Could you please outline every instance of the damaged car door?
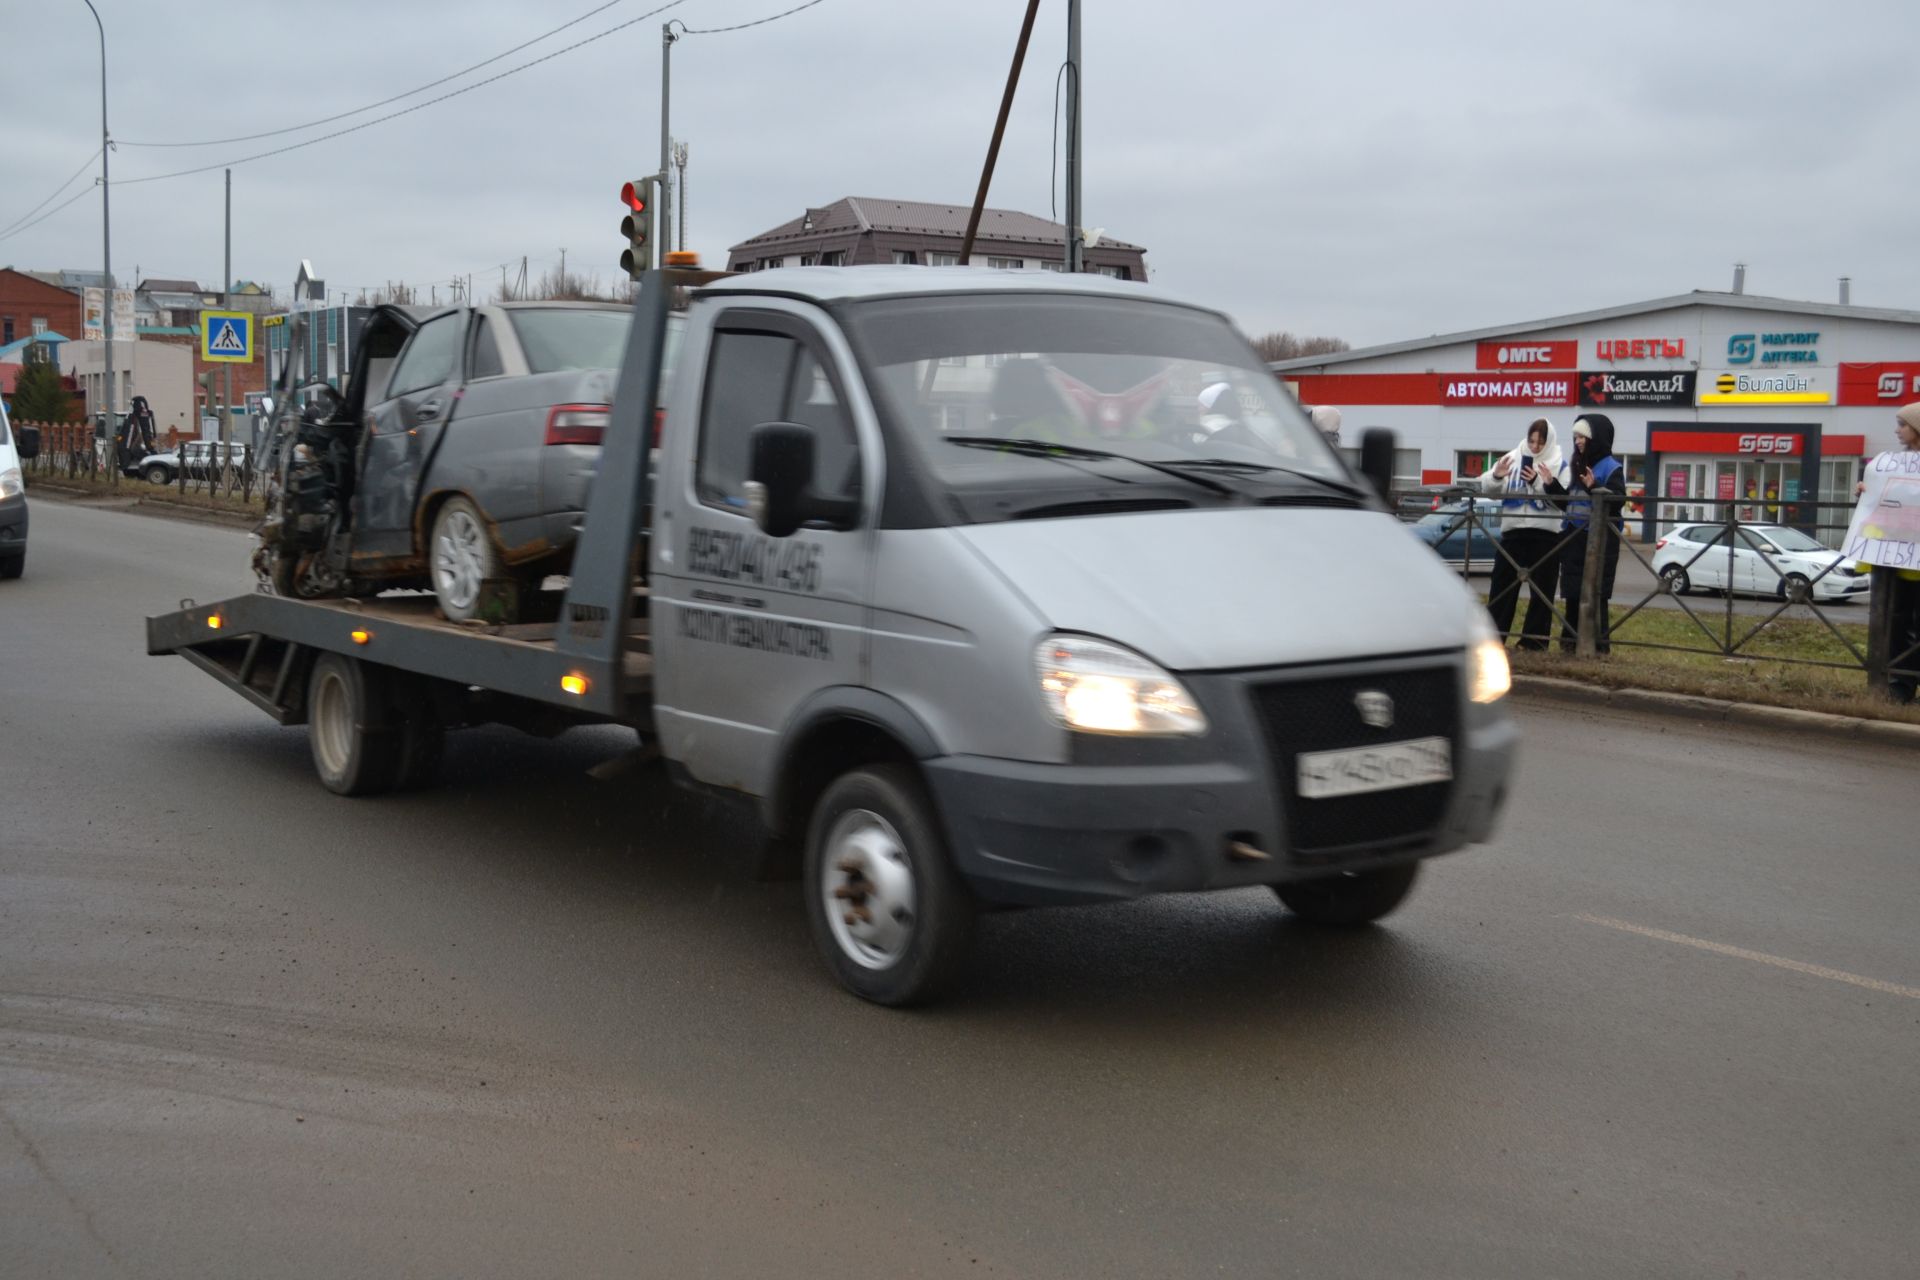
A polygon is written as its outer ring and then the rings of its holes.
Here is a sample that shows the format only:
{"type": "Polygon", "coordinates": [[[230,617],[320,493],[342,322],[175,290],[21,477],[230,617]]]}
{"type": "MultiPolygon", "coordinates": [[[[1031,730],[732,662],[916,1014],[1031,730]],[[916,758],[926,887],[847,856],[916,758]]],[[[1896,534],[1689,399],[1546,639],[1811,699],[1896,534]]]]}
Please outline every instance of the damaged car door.
{"type": "Polygon", "coordinates": [[[414,523],[421,481],[459,400],[462,374],[461,359],[469,312],[462,307],[433,317],[421,325],[402,350],[380,401],[368,410],[358,497],[354,558],[387,561],[409,558],[416,553],[414,523]]]}

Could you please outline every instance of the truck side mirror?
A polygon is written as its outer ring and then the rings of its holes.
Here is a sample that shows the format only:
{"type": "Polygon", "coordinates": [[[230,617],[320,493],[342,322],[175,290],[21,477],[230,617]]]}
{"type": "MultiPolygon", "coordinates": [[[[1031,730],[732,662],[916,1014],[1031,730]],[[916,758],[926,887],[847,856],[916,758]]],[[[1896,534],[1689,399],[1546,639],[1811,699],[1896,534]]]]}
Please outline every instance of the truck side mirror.
{"type": "Polygon", "coordinates": [[[817,521],[836,528],[850,528],[857,516],[857,505],[852,499],[823,495],[814,487],[815,437],[811,427],[789,422],[769,422],[753,427],[749,437],[749,477],[745,490],[748,512],[759,530],[771,537],[786,538],[809,522],[817,521]]]}
{"type": "Polygon", "coordinates": [[[41,444],[41,432],[38,426],[16,425],[14,431],[18,455],[23,460],[31,460],[39,456],[41,444]]]}
{"type": "Polygon", "coordinates": [[[1391,493],[1397,440],[1394,432],[1385,428],[1370,428],[1363,433],[1360,452],[1360,469],[1362,476],[1370,482],[1383,502],[1391,505],[1391,493]]]}

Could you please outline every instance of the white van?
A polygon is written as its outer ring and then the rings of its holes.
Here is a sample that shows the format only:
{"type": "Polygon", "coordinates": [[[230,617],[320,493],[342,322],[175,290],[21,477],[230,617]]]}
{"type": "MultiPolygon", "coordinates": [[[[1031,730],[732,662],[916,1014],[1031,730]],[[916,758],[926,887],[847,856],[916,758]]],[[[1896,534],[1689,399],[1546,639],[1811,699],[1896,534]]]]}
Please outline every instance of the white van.
{"type": "MultiPolygon", "coordinates": [[[[21,466],[23,457],[18,440],[6,414],[4,404],[0,404],[0,579],[18,579],[24,571],[28,525],[28,512],[21,466]]],[[[27,457],[37,453],[37,448],[30,446],[27,457]]]]}

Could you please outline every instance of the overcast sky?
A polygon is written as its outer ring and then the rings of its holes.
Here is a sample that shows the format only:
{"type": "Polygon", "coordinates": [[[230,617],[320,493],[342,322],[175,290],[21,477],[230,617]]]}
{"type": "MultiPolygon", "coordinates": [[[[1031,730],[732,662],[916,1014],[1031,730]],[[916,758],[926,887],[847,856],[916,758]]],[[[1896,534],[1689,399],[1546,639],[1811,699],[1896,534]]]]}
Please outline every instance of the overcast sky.
{"type": "MultiPolygon", "coordinates": [[[[1733,262],[1747,262],[1749,292],[1830,302],[1847,274],[1857,303],[1920,309],[1919,8],[1911,1],[1541,4],[1085,0],[1086,222],[1146,247],[1154,283],[1228,310],[1247,330],[1334,334],[1359,346],[1730,285],[1733,262]]],[[[234,274],[286,287],[304,257],[337,289],[474,276],[476,288],[525,254],[536,274],[567,248],[569,269],[617,273],[620,181],[658,166],[661,22],[711,28],[774,14],[798,0],[686,0],[666,13],[462,96],[315,146],[234,166],[234,274]]],[[[975,186],[1025,0],[827,0],[801,13],[747,31],[688,36],[674,47],[673,135],[689,143],[689,244],[716,266],[730,244],[847,194],[967,204],[975,186]]],[[[217,280],[221,272],[221,172],[136,184],[131,179],[248,156],[420,102],[645,14],[661,0],[627,0],[449,86],[309,132],[186,150],[130,145],[259,133],[358,108],[490,57],[594,7],[600,0],[398,0],[190,7],[96,0],[108,33],[115,273],[217,280]]],[[[0,165],[0,228],[52,191],[99,144],[96,28],[80,0],[0,6],[5,142],[0,165]]],[[[1044,0],[989,203],[1048,215],[1055,73],[1065,53],[1066,0],[1044,0]]],[[[33,228],[0,239],[0,265],[99,267],[100,201],[93,191],[33,228]]]]}

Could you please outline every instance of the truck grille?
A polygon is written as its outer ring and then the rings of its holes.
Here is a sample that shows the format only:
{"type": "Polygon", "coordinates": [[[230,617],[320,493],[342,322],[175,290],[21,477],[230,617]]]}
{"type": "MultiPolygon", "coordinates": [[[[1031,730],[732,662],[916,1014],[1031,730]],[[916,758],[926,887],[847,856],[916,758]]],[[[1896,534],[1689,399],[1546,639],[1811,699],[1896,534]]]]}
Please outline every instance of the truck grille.
{"type": "Polygon", "coordinates": [[[1435,736],[1448,738],[1457,770],[1459,766],[1459,695],[1457,671],[1449,666],[1305,679],[1256,685],[1251,692],[1264,727],[1284,801],[1290,851],[1313,861],[1352,849],[1415,841],[1436,830],[1445,816],[1453,784],[1444,782],[1348,796],[1307,799],[1297,793],[1297,757],[1302,753],[1358,747],[1435,736]],[[1363,722],[1355,698],[1362,692],[1382,692],[1393,701],[1393,723],[1386,729],[1373,728],[1363,722]]]}

